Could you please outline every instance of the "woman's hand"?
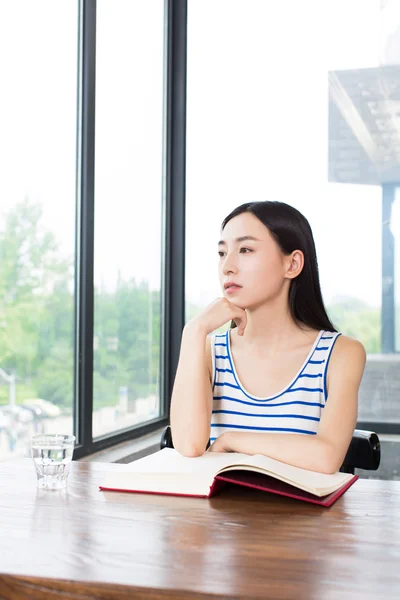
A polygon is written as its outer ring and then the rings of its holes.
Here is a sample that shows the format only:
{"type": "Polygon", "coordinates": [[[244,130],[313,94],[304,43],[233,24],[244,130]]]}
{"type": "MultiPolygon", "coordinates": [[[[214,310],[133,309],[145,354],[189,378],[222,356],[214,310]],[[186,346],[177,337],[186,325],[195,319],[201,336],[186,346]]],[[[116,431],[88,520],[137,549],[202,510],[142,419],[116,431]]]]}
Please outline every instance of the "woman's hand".
{"type": "Polygon", "coordinates": [[[195,324],[203,329],[208,336],[211,333],[232,320],[236,323],[238,329],[237,334],[242,336],[247,324],[247,318],[246,311],[243,309],[230,302],[227,298],[222,297],[217,299],[204,309],[203,312],[190,321],[191,324],[195,324]]]}
{"type": "Polygon", "coordinates": [[[208,452],[230,452],[232,451],[229,443],[229,432],[227,432],[222,434],[212,443],[208,449],[208,452]]]}

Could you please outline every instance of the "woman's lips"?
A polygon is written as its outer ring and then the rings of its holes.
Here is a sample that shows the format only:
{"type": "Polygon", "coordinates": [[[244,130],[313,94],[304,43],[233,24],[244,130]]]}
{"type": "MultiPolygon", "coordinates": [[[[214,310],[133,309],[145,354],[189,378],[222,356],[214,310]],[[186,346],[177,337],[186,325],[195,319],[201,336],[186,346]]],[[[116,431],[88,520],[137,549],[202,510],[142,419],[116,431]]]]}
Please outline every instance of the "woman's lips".
{"type": "Polygon", "coordinates": [[[236,292],[241,289],[241,286],[233,285],[228,287],[225,290],[226,293],[230,294],[236,292]]]}

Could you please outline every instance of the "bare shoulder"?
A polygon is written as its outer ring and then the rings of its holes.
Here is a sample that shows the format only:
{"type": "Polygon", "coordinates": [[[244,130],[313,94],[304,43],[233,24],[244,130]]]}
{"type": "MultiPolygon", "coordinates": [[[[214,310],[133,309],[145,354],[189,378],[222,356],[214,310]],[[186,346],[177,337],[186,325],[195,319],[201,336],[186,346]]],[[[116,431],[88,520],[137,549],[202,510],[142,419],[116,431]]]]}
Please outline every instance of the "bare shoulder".
{"type": "Polygon", "coordinates": [[[362,343],[350,337],[341,334],[337,339],[333,348],[329,366],[328,375],[334,373],[340,374],[338,373],[353,375],[357,378],[361,378],[366,362],[366,352],[362,343]]]}
{"type": "Polygon", "coordinates": [[[334,356],[342,358],[342,359],[358,361],[365,363],[366,359],[366,352],[364,347],[362,343],[355,339],[344,335],[340,335],[337,339],[334,347],[332,353],[332,360],[334,356]]]}

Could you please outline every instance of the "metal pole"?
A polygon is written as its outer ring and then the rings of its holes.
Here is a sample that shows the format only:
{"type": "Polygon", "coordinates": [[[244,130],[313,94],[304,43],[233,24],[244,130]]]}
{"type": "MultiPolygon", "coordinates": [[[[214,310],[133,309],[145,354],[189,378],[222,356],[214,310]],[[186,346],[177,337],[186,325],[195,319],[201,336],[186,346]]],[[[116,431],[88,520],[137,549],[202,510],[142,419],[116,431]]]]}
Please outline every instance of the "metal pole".
{"type": "Polygon", "coordinates": [[[16,404],[16,377],[14,373],[13,372],[10,376],[9,381],[9,402],[10,406],[15,406],[16,404]]]}
{"type": "Polygon", "coordinates": [[[9,405],[11,406],[15,406],[16,402],[16,377],[15,373],[11,373],[10,375],[0,368],[0,376],[9,386],[9,405]]]}
{"type": "Polygon", "coordinates": [[[96,50],[96,0],[80,0],[79,58],[78,71],[78,131],[77,224],[76,269],[75,282],[76,286],[75,327],[75,377],[74,430],[77,434],[78,443],[87,454],[92,451],[93,438],[92,433],[93,397],[93,338],[94,292],[93,281],[94,259],[94,189],[95,167],[95,84],[96,50]]]}
{"type": "Polygon", "coordinates": [[[185,199],[186,189],[185,185],[186,175],[186,93],[187,71],[187,0],[166,0],[166,13],[165,18],[166,36],[165,61],[164,152],[165,159],[163,177],[163,199],[164,203],[163,224],[164,237],[162,255],[163,265],[162,334],[161,351],[163,358],[161,376],[161,395],[163,402],[162,410],[165,415],[169,415],[169,404],[180,351],[181,336],[185,321],[185,199]]]}
{"type": "Polygon", "coordinates": [[[397,183],[386,183],[382,185],[382,300],[381,323],[381,353],[386,354],[395,352],[395,242],[394,237],[390,228],[392,212],[392,206],[394,202],[397,183]]]}

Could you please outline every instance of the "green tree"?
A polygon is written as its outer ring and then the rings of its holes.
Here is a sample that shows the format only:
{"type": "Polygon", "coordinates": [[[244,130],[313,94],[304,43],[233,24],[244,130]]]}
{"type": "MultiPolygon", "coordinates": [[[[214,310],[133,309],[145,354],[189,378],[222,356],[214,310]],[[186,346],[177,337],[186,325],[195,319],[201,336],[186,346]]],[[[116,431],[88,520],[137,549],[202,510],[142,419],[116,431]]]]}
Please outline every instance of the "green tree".
{"type": "MultiPolygon", "coordinates": [[[[42,207],[31,202],[27,199],[16,205],[0,224],[0,366],[9,371],[16,371],[18,383],[38,383],[38,372],[41,377],[46,377],[43,369],[52,353],[58,354],[58,344],[68,344],[72,353],[72,334],[73,330],[72,313],[72,260],[60,257],[57,241],[53,233],[46,230],[42,222],[42,207]]],[[[52,377],[60,377],[61,373],[52,371],[52,377]]]]}
{"type": "Polygon", "coordinates": [[[371,307],[359,299],[347,297],[341,298],[327,307],[328,313],[333,323],[338,330],[344,334],[359,340],[364,346],[368,353],[380,353],[381,349],[380,334],[381,329],[380,324],[381,313],[380,309],[371,307]]]}
{"type": "Polygon", "coordinates": [[[116,404],[118,400],[120,387],[127,387],[130,400],[156,393],[159,379],[160,329],[160,295],[158,290],[150,292],[146,281],[137,284],[132,278],[129,282],[119,281],[116,292],[95,291],[94,393],[94,401],[96,406],[116,404]]]}
{"type": "Polygon", "coordinates": [[[73,352],[68,340],[65,341],[59,340],[56,345],[52,348],[47,357],[44,359],[35,382],[38,396],[48,400],[64,409],[64,412],[71,412],[73,405],[73,352]]]}

